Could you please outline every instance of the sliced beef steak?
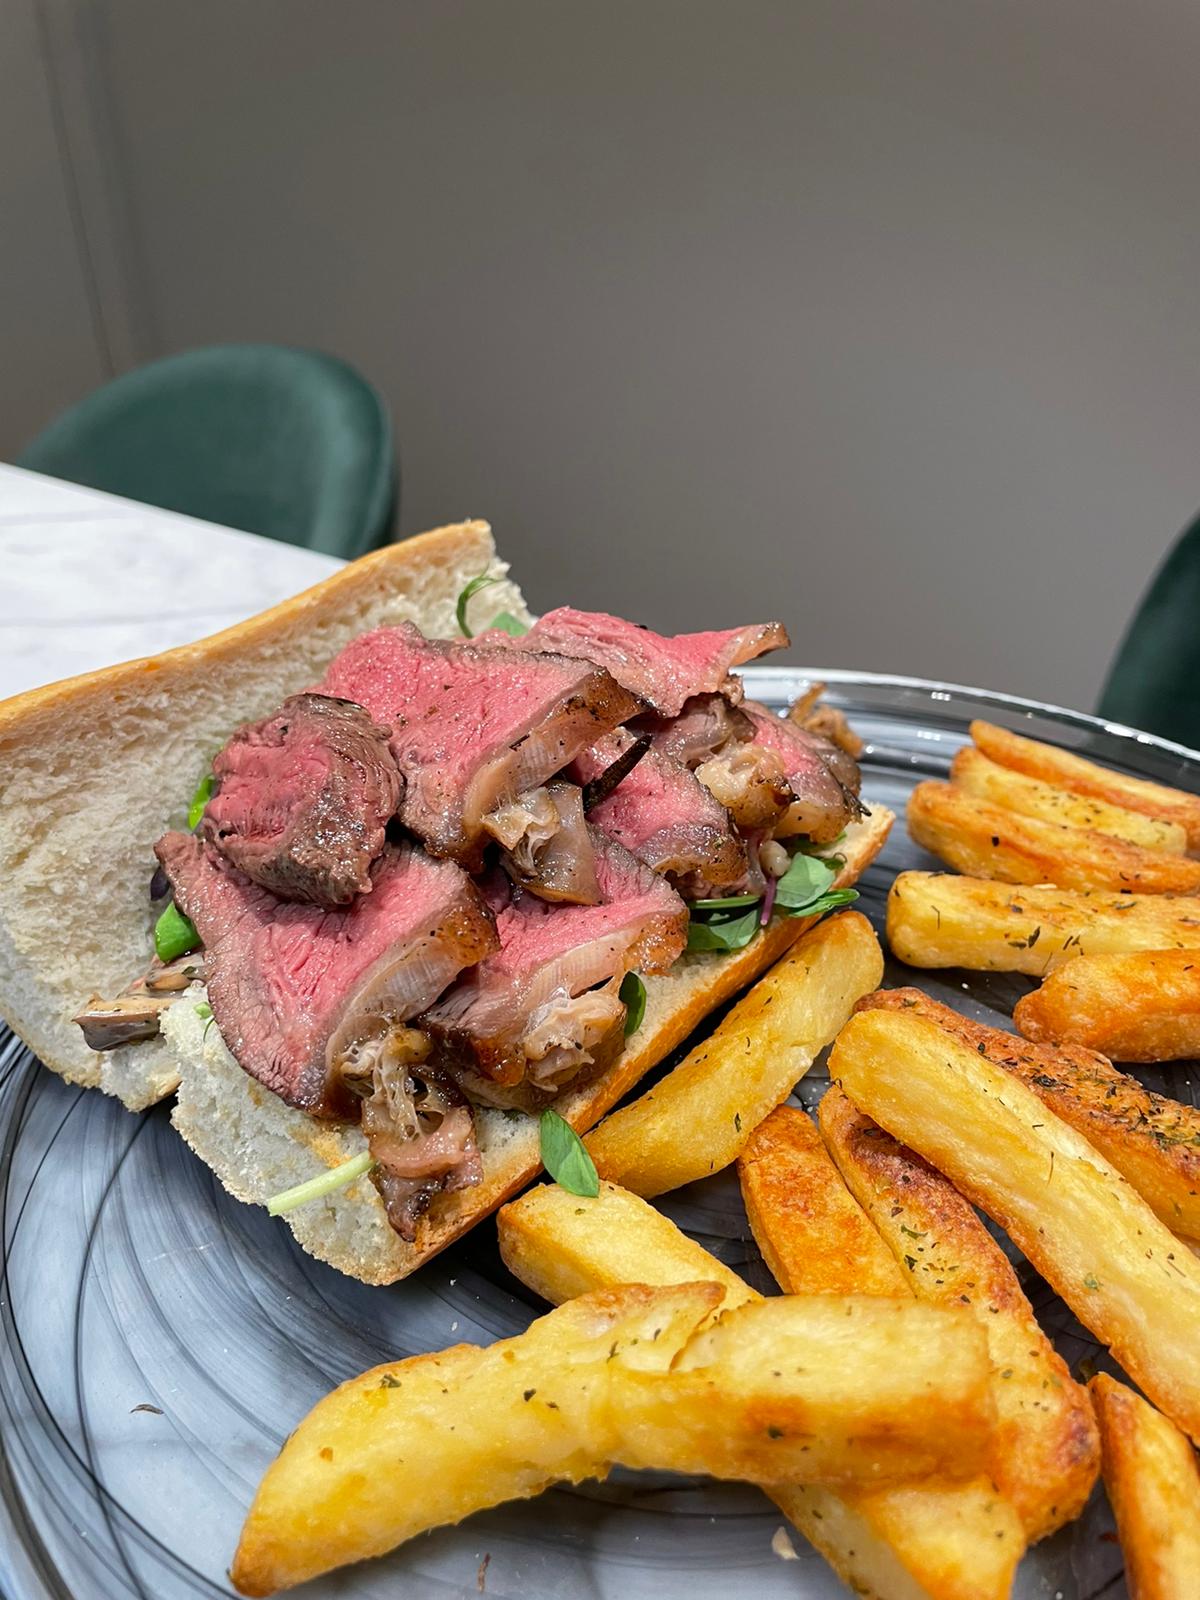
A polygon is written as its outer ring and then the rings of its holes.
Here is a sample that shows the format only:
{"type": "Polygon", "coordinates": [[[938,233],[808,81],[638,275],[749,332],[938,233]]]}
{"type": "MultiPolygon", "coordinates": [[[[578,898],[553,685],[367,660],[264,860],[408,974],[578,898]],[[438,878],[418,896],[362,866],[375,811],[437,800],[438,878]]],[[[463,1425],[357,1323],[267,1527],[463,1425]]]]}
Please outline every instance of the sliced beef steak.
{"type": "Polygon", "coordinates": [[[155,847],[181,909],[193,921],[203,944],[208,997],[221,1035],[242,1068],[289,1103],[319,1116],[352,1117],[358,1108],[343,1076],[369,1042],[428,1007],[462,970],[497,948],[493,916],[469,878],[453,864],[434,861],[417,847],[388,845],[373,867],[373,890],[346,909],[333,911],[282,901],[234,869],[208,844],[191,834],[169,833],[155,847]]]}
{"type": "Polygon", "coordinates": [[[391,747],[407,785],[399,817],[435,853],[477,870],[482,860],[486,816],[543,784],[595,739],[644,708],[599,665],[553,653],[524,652],[504,646],[426,640],[412,623],[360,635],[331,663],[320,690],[352,699],[391,727],[391,747]]]}
{"type": "Polygon", "coordinates": [[[376,723],[359,704],[310,692],[289,697],[275,716],[240,729],[213,762],[218,788],[201,818],[199,830],[233,866],[280,898],[336,907],[372,888],[370,867],[384,847],[386,824],[399,808],[404,784],[388,742],[388,729],[376,723]]]}
{"type": "Polygon", "coordinates": [[[782,624],[775,622],[722,631],[665,636],[616,617],[564,607],[545,614],[524,636],[509,643],[525,651],[556,651],[566,655],[581,655],[606,668],[617,681],[663,716],[678,716],[689,697],[719,691],[740,699],[740,682],[730,678],[731,668],[790,642],[782,624]]]}
{"type": "Polygon", "coordinates": [[[666,972],[683,951],[687,932],[687,908],[667,882],[594,828],[592,834],[602,903],[595,906],[552,905],[508,884],[499,874],[488,884],[488,898],[496,912],[500,949],[468,973],[426,1013],[420,1024],[435,1038],[434,1063],[457,1076],[470,1097],[502,1105],[537,1105],[586,1071],[600,1071],[621,1046],[624,1010],[616,992],[627,971],[666,972]]]}
{"type": "Polygon", "coordinates": [[[781,838],[804,833],[817,843],[827,843],[838,837],[848,824],[865,814],[858,797],[859,770],[850,755],[793,722],[779,717],[759,703],[747,700],[742,708],[754,724],[754,744],[778,756],[795,799],[773,831],[781,838]]]}
{"type": "MultiPolygon", "coordinates": [[[[747,868],[745,848],[734,832],[728,812],[683,764],[651,748],[608,796],[590,810],[589,821],[657,872],[681,875],[698,872],[711,884],[723,885],[739,879],[747,868]]],[[[633,734],[621,728],[603,738],[577,758],[569,773],[583,784],[595,780],[637,742],[633,734]]]]}

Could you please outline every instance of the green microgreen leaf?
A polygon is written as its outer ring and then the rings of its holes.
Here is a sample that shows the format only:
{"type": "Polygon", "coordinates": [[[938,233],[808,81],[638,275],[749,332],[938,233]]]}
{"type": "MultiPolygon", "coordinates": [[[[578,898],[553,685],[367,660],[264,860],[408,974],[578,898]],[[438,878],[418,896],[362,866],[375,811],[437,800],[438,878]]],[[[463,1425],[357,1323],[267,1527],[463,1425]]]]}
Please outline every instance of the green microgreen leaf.
{"type": "Polygon", "coordinates": [[[743,915],[731,917],[725,920],[692,920],[689,924],[687,950],[692,951],[731,951],[743,948],[754,938],[759,929],[759,903],[757,899],[743,915]]]}
{"type": "Polygon", "coordinates": [[[777,882],[775,904],[782,910],[793,911],[814,901],[830,889],[836,877],[837,868],[819,857],[796,852],[787,871],[777,882]]]}
{"type": "Polygon", "coordinates": [[[267,1201],[268,1213],[273,1216],[281,1215],[309,1202],[346,1187],[373,1167],[376,1163],[368,1150],[301,1184],[276,1194],[267,1201]]]}
{"type": "Polygon", "coordinates": [[[587,1198],[596,1198],[599,1193],[599,1180],[593,1161],[578,1135],[558,1113],[548,1108],[542,1111],[539,1121],[541,1160],[547,1172],[567,1192],[587,1198]]]}
{"type": "Polygon", "coordinates": [[[210,1020],[213,1016],[211,1005],[207,1001],[203,1001],[194,1005],[195,1014],[204,1021],[210,1020]]]}
{"type": "Polygon", "coordinates": [[[853,903],[859,898],[858,891],[852,888],[831,890],[831,891],[798,910],[790,910],[785,913],[790,916],[822,916],[832,911],[853,903]]]}
{"type": "Polygon", "coordinates": [[[490,627],[494,629],[498,629],[514,637],[519,637],[529,633],[529,625],[522,622],[510,613],[502,611],[493,618],[490,627]]]}
{"type": "Polygon", "coordinates": [[[188,828],[194,830],[198,824],[208,802],[211,798],[216,786],[216,778],[210,773],[201,780],[194,793],[189,804],[187,819],[188,828]]]}
{"type": "Polygon", "coordinates": [[[467,620],[467,608],[472,597],[483,589],[503,581],[499,576],[490,576],[485,572],[475,577],[466,584],[458,596],[456,607],[456,617],[461,634],[468,639],[474,636],[467,620]]]}
{"type": "Polygon", "coordinates": [[[199,946],[201,942],[193,924],[172,902],[166,907],[155,924],[154,935],[155,950],[160,961],[167,964],[199,946]]]}
{"type": "Polygon", "coordinates": [[[647,997],[645,985],[639,974],[631,971],[627,973],[620,986],[619,997],[626,1008],[624,1031],[627,1037],[637,1031],[644,1019],[647,997]]]}

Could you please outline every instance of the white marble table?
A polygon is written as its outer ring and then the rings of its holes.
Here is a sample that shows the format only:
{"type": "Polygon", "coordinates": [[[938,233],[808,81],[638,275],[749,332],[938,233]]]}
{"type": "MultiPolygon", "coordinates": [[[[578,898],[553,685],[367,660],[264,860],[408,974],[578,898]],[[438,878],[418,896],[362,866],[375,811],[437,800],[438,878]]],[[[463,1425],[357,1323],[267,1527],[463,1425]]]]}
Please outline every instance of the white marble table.
{"type": "Polygon", "coordinates": [[[317,582],[342,564],[338,559],[83,488],[0,463],[0,699],[38,685],[190,641],[223,628],[317,582]]]}

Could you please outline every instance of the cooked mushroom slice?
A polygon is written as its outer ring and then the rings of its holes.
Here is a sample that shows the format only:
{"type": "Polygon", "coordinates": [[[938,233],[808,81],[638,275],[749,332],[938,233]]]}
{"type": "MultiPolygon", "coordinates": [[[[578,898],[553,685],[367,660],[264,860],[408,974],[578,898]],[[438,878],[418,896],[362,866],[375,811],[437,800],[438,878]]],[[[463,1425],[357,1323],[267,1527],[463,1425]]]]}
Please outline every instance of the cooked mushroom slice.
{"type": "Polygon", "coordinates": [[[204,978],[203,954],[193,951],[168,964],[155,961],[147,973],[133,982],[114,999],[108,1000],[94,994],[84,1009],[73,1019],[80,1027],[89,1048],[98,1052],[111,1050],[123,1045],[151,1038],[158,1034],[161,1013],[189,985],[204,978]]]}

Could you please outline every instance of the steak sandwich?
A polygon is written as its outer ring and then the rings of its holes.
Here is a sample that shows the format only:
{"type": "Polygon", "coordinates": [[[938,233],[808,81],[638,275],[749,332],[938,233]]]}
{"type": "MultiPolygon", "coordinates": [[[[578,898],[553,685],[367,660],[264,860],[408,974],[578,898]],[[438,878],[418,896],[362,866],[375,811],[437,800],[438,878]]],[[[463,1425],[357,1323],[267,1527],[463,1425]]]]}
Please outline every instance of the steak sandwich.
{"type": "Polygon", "coordinates": [[[31,692],[0,704],[0,1012],[52,1071],[115,1096],[134,1112],[173,1095],[172,1124],[236,1198],[255,1204],[329,1174],[284,1220],[307,1251],[368,1283],[402,1278],[528,1181],[539,1169],[538,1114],[549,1106],[580,1133],[838,899],[883,845],[891,815],[862,806],[850,732],[828,715],[818,730],[803,706],[787,722],[748,699],[734,667],[788,641],[781,623],[668,638],[620,619],[563,607],[533,622],[481,522],[441,529],[365,557],[299,597],[200,643],[31,692]],[[500,623],[467,638],[468,606],[500,623]]]}

